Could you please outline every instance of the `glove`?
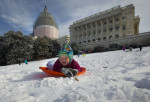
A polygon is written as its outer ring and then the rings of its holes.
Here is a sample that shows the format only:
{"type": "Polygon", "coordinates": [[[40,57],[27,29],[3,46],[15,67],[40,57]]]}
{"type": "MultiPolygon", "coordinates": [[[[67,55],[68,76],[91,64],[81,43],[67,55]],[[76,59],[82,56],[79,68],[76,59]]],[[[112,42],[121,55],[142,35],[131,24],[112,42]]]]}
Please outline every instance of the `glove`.
{"type": "Polygon", "coordinates": [[[62,68],[62,73],[64,73],[64,75],[67,75],[65,76],[70,77],[75,76],[78,72],[78,70],[77,69],[67,68],[62,68]]]}

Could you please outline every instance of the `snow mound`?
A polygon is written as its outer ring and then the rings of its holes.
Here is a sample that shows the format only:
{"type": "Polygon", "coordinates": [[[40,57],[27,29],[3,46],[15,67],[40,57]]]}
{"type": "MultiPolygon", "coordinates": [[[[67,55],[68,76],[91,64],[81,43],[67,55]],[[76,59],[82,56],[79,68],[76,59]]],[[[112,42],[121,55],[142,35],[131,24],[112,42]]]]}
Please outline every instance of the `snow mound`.
{"type": "Polygon", "coordinates": [[[149,89],[150,91],[150,76],[145,78],[144,78],[136,82],[135,85],[137,88],[142,88],[149,89]]]}

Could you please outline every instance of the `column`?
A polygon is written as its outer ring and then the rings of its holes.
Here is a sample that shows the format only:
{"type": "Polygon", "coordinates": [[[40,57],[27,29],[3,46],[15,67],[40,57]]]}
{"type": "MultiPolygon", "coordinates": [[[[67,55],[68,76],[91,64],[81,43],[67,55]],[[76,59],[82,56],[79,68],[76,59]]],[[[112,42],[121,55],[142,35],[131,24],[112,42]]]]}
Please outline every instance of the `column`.
{"type": "Polygon", "coordinates": [[[83,38],[83,31],[84,29],[82,24],[81,27],[81,31],[82,29],[81,34],[81,38],[83,38]]]}
{"type": "Polygon", "coordinates": [[[88,27],[86,23],[86,41],[88,37],[88,27]]]}
{"type": "Polygon", "coordinates": [[[103,23],[101,18],[101,32],[103,35],[103,23]]]}
{"type": "Polygon", "coordinates": [[[96,20],[95,24],[96,36],[98,36],[98,31],[97,26],[97,22],[96,20]]]}
{"type": "Polygon", "coordinates": [[[113,22],[112,20],[113,26],[113,35],[116,29],[115,28],[115,19],[113,15],[113,22]]]}
{"type": "Polygon", "coordinates": [[[123,15],[119,14],[119,37],[122,36],[122,16],[123,15]]]}
{"type": "Polygon", "coordinates": [[[106,25],[107,23],[106,28],[107,26],[106,31],[107,29],[106,34],[108,34],[109,29],[108,20],[108,16],[106,19],[106,25]]]}
{"type": "Polygon", "coordinates": [[[80,31],[78,26],[77,29],[77,39],[78,41],[80,32],[78,31],[80,31]]]}
{"type": "Polygon", "coordinates": [[[91,35],[90,36],[92,37],[92,23],[90,23],[90,33],[91,35]]]}

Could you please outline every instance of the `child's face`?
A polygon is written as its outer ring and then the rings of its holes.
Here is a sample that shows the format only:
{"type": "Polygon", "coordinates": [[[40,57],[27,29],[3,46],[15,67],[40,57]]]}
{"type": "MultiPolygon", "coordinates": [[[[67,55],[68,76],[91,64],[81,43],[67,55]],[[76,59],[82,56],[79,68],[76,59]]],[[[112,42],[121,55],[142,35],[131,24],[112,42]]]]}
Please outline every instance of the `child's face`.
{"type": "Polygon", "coordinates": [[[64,66],[68,65],[69,64],[69,60],[68,56],[64,55],[61,55],[59,59],[60,63],[64,66]]]}

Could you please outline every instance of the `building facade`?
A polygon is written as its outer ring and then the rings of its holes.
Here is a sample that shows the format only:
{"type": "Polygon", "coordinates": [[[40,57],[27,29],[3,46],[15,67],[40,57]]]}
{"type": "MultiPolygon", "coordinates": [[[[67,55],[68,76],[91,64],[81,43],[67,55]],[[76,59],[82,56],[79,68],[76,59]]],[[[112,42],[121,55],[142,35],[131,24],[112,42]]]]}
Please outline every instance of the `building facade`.
{"type": "Polygon", "coordinates": [[[49,12],[48,14],[48,11],[45,5],[44,11],[40,13],[40,14],[37,18],[34,24],[33,29],[33,33],[34,37],[41,37],[46,36],[52,39],[58,39],[59,38],[59,34],[57,25],[53,17],[49,12]]]}
{"type": "Polygon", "coordinates": [[[137,16],[135,16],[135,8],[133,4],[122,7],[118,6],[107,10],[93,15],[82,19],[77,21],[73,22],[73,24],[69,26],[70,32],[70,43],[76,42],[75,43],[82,49],[84,49],[84,47],[89,48],[93,47],[97,45],[104,44],[105,46],[105,42],[109,41],[113,41],[119,38],[125,38],[128,36],[134,35],[138,35],[139,33],[139,26],[140,18],[137,16]]]}

